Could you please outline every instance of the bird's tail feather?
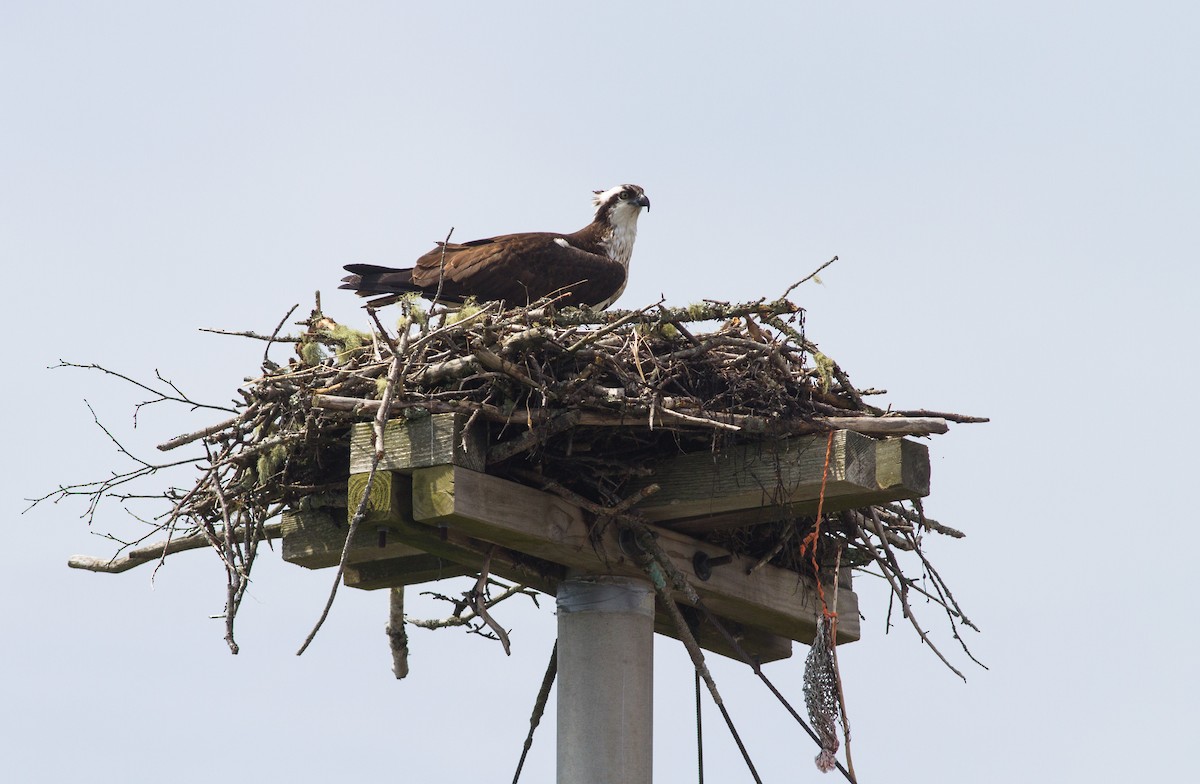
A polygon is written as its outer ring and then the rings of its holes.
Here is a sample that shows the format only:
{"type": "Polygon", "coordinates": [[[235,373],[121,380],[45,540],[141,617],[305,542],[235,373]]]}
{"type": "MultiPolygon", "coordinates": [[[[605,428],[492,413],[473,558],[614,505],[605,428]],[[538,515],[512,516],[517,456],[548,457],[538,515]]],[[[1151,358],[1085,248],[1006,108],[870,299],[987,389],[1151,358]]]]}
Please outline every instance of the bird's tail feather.
{"type": "Polygon", "coordinates": [[[360,296],[367,297],[381,294],[400,293],[422,290],[412,282],[412,268],[400,269],[368,264],[350,264],[343,268],[351,274],[343,278],[340,289],[355,290],[360,296]]]}

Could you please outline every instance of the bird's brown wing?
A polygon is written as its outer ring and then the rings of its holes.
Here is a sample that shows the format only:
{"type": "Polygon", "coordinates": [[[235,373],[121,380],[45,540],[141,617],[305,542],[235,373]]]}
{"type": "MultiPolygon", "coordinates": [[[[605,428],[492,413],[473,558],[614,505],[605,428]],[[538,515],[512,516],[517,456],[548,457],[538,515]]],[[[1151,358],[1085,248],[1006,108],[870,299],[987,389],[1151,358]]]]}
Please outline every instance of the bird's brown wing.
{"type": "Polygon", "coordinates": [[[626,272],[623,266],[603,255],[569,245],[563,235],[548,233],[527,233],[508,235],[465,243],[445,243],[419,258],[412,272],[412,283],[428,293],[436,291],[440,277],[444,274],[443,293],[455,296],[471,295],[484,300],[504,300],[512,304],[522,304],[565,291],[569,293],[562,303],[595,305],[604,302],[623,286],[626,272]]]}

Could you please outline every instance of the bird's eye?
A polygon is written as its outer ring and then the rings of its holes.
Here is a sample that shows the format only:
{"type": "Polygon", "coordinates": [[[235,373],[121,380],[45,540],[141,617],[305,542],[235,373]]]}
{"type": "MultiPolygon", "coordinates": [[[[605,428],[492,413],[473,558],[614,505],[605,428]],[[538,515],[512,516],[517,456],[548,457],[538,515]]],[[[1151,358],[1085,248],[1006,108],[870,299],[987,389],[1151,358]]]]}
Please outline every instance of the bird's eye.
{"type": "Polygon", "coordinates": [[[623,200],[627,200],[631,196],[630,192],[626,191],[622,191],[619,195],[619,199],[623,200]]]}

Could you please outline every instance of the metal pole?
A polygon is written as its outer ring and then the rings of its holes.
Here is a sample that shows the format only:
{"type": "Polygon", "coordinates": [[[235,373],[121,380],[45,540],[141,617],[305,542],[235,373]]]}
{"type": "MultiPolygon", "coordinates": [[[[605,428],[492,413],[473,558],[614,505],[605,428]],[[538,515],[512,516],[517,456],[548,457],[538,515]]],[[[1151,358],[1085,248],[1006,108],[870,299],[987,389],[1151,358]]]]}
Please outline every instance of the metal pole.
{"type": "Polygon", "coordinates": [[[649,784],[652,780],[652,724],[654,591],[648,582],[631,578],[604,576],[575,576],[561,582],[557,594],[558,626],[558,691],[557,784],[649,784]]]}

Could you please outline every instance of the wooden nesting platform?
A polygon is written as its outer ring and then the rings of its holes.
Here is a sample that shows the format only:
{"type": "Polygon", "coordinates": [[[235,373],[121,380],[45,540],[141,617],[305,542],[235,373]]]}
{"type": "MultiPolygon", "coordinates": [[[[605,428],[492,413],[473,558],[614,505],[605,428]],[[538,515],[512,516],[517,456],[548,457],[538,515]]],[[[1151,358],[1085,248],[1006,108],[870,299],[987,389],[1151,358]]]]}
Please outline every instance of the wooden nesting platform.
{"type": "MultiPolygon", "coordinates": [[[[924,444],[897,438],[879,440],[845,430],[835,432],[732,447],[715,454],[689,454],[663,459],[649,479],[662,487],[636,507],[675,566],[688,577],[707,607],[720,617],[745,649],[764,662],[788,657],[792,641],[811,643],[821,608],[813,580],[771,564],[747,574],[754,561],[696,537],[702,533],[815,513],[829,450],[824,510],[835,511],[924,496],[929,493],[929,459],[924,444]],[[704,580],[695,565],[697,554],[719,563],[704,580]]],[[[385,454],[372,485],[366,516],[350,546],[344,584],[367,590],[404,586],[479,572],[486,562],[491,574],[553,594],[568,572],[644,577],[645,573],[611,524],[596,536],[588,512],[556,495],[486,473],[488,443],[464,431],[462,414],[436,414],[419,419],[390,421],[385,432],[385,454]]],[[[347,497],[311,497],[284,516],[283,559],[310,568],[337,566],[346,539],[347,519],[362,499],[373,457],[372,425],[366,422],[353,428],[347,497]]],[[[856,641],[860,635],[857,601],[847,567],[838,578],[838,643],[856,641]]],[[[728,641],[706,622],[698,622],[694,634],[706,650],[737,658],[728,641]]],[[[676,629],[661,610],[655,630],[674,637],[676,629]]],[[[679,593],[675,598],[689,616],[687,600],[679,593]]]]}

